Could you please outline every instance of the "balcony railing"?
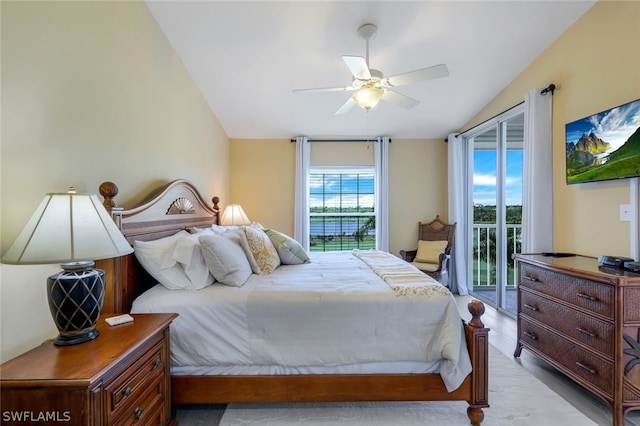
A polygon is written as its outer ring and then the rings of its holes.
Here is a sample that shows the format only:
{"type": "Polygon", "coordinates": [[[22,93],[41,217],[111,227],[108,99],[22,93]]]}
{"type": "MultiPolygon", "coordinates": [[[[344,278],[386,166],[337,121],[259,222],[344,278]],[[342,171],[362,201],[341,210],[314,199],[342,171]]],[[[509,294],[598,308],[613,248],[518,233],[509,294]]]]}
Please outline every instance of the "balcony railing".
{"type": "MultiPolygon", "coordinates": [[[[497,224],[473,224],[473,287],[493,286],[497,285],[496,240],[497,224]]],[[[513,253],[519,253],[521,245],[522,224],[506,224],[507,238],[507,288],[515,288],[517,279],[512,256],[513,253]]]]}

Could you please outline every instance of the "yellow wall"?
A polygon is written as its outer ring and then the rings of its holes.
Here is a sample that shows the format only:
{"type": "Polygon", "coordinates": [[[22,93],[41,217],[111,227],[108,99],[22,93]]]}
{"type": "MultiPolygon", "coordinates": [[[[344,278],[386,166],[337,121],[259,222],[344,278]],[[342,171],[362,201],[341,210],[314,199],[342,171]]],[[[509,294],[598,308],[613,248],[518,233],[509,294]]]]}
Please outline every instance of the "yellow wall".
{"type": "MultiPolygon", "coordinates": [[[[390,252],[397,254],[402,249],[415,249],[417,242],[417,225],[419,221],[431,220],[439,213],[443,218],[447,218],[447,146],[443,139],[433,140],[412,140],[392,139],[389,164],[390,206],[390,252]]],[[[293,236],[295,161],[295,144],[288,140],[247,140],[233,139],[230,143],[230,184],[231,202],[241,204],[250,219],[293,236]]],[[[314,165],[329,165],[330,150],[335,150],[335,165],[354,165],[369,157],[371,165],[373,157],[368,155],[366,143],[341,143],[312,143],[311,151],[316,153],[314,165]]]]}
{"type": "Polygon", "coordinates": [[[630,203],[630,180],[625,180],[569,185],[565,184],[565,124],[584,117],[640,98],[640,2],[612,1],[600,1],[544,52],[472,120],[464,128],[468,128],[522,101],[526,92],[537,87],[542,88],[553,82],[557,87],[553,101],[553,170],[554,228],[555,250],[573,252],[594,256],[605,254],[629,256],[631,251],[630,223],[619,221],[619,205],[630,203]]]}
{"type": "Polygon", "coordinates": [[[376,142],[319,142],[317,143],[312,143],[310,153],[310,167],[332,167],[375,166],[375,155],[371,145],[376,142]]]}
{"type": "MultiPolygon", "coordinates": [[[[189,178],[207,195],[228,198],[229,140],[143,2],[19,2],[1,1],[1,20],[2,51],[1,208],[2,253],[6,251],[46,193],[63,191],[74,185],[79,191],[96,193],[100,182],[111,180],[119,185],[120,191],[116,199],[123,207],[133,207],[150,189],[177,178],[189,178]]],[[[18,266],[2,265],[0,287],[0,359],[6,360],[56,335],[46,302],[45,287],[46,277],[60,269],[58,265],[36,266],[18,266]]]]}
{"type": "Polygon", "coordinates": [[[249,140],[231,139],[230,144],[230,200],[221,199],[222,206],[232,203],[240,204],[250,220],[261,223],[264,227],[278,230],[289,235],[293,235],[293,203],[295,167],[295,144],[291,143],[289,139],[253,141],[249,140]]]}

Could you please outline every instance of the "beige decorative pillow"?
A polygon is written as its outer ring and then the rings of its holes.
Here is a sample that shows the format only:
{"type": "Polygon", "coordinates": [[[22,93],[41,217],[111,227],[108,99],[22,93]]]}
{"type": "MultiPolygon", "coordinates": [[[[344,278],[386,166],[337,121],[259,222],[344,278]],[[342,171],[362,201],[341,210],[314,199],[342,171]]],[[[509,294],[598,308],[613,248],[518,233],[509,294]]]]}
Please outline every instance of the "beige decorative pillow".
{"type": "Polygon", "coordinates": [[[427,241],[420,240],[418,243],[418,248],[416,256],[414,261],[418,262],[427,263],[439,263],[439,257],[444,251],[447,245],[448,241],[427,241]]]}
{"type": "Polygon", "coordinates": [[[269,237],[262,229],[258,229],[252,226],[244,226],[237,232],[240,236],[240,242],[250,263],[252,271],[257,274],[267,275],[271,273],[281,264],[279,255],[269,237]]]}

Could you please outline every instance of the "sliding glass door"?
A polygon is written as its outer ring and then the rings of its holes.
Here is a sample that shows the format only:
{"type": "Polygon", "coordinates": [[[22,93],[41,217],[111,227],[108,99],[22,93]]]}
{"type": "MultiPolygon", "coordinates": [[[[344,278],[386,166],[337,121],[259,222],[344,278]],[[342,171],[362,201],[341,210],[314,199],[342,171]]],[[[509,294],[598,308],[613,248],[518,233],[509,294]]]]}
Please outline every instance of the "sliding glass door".
{"type": "Polygon", "coordinates": [[[516,314],[516,277],[512,257],[513,253],[520,253],[521,237],[524,114],[521,107],[517,107],[481,127],[467,137],[469,153],[470,169],[474,173],[467,192],[470,196],[467,223],[471,223],[468,252],[469,256],[469,277],[473,278],[470,290],[473,295],[486,303],[510,314],[516,314]]]}

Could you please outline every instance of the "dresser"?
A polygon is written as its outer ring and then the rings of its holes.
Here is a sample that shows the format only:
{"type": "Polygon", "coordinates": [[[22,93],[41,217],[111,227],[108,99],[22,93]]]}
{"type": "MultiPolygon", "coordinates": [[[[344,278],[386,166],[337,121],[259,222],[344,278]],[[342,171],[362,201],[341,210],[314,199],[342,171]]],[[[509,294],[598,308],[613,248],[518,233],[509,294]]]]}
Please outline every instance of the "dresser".
{"type": "Polygon", "coordinates": [[[614,426],[624,426],[625,412],[640,409],[640,275],[619,269],[600,266],[597,259],[583,256],[565,257],[553,257],[520,254],[514,256],[517,266],[519,283],[518,289],[517,344],[514,356],[519,357],[523,347],[549,363],[585,388],[606,401],[611,406],[614,426]]]}
{"type": "Polygon", "coordinates": [[[0,393],[2,424],[40,424],[93,425],[166,425],[171,422],[171,400],[169,368],[169,327],[176,314],[133,314],[135,321],[111,327],[103,319],[111,315],[101,315],[98,326],[99,336],[92,341],[71,346],[56,346],[51,342],[46,342],[30,351],[1,365],[0,370],[0,393]]]}

